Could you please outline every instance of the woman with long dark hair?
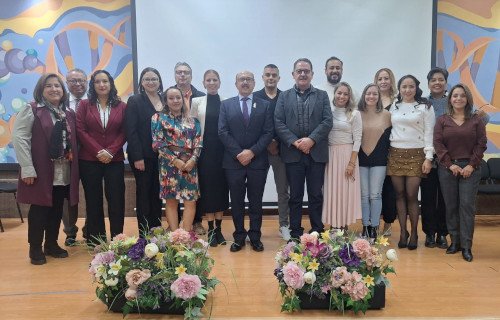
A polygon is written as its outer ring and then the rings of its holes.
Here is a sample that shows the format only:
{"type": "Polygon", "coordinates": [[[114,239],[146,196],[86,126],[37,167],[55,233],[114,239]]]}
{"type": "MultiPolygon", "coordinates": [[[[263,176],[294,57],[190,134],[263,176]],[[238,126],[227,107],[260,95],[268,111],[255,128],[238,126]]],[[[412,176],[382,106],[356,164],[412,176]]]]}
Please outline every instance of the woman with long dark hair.
{"type": "Polygon", "coordinates": [[[68,95],[63,82],[59,76],[51,73],[42,75],[38,81],[34,90],[34,102],[29,104],[17,114],[13,131],[12,140],[20,167],[17,202],[31,204],[28,215],[28,241],[30,245],[29,254],[31,263],[35,265],[46,264],[46,255],[58,258],[68,258],[68,252],[60,247],[57,242],[63,210],[64,198],[68,198],[70,205],[74,206],[78,204],[78,190],[79,186],[77,145],[75,123],[75,113],[64,105],[68,95]],[[45,248],[42,252],[42,242],[45,248]]]}
{"type": "Polygon", "coordinates": [[[412,75],[405,75],[398,82],[398,94],[397,99],[390,108],[392,127],[390,139],[390,147],[387,169],[387,174],[391,176],[397,199],[396,201],[401,232],[398,247],[413,250],[418,247],[418,221],[419,217],[418,206],[418,192],[421,179],[431,170],[434,150],[433,145],[433,129],[435,121],[433,108],[422,95],[422,91],[419,87],[420,82],[412,75]],[[407,232],[407,215],[410,219],[411,233],[407,232]]]}
{"type": "Polygon", "coordinates": [[[452,254],[462,250],[463,259],[469,262],[474,258],[471,251],[474,229],[475,203],[478,187],[481,177],[481,169],[480,164],[487,144],[485,125],[480,115],[473,112],[473,99],[470,90],[463,84],[458,84],[451,89],[448,96],[447,113],[438,118],[434,130],[434,144],[439,161],[438,175],[446,209],[446,221],[451,240],[451,244],[445,253],[452,254]]]}
{"type": "Polygon", "coordinates": [[[161,96],[163,89],[162,79],[157,69],[148,67],[141,71],[139,82],[139,94],[133,95],[128,99],[125,119],[127,138],[127,149],[128,159],[135,178],[136,186],[136,208],[137,220],[140,236],[143,236],[150,228],[161,226],[162,206],[162,202],[158,195],[159,185],[158,154],[152,148],[151,121],[151,117],[156,113],[164,109],[163,102],[161,96]]]}
{"type": "Polygon", "coordinates": [[[89,85],[88,100],[81,101],[77,113],[77,129],[80,146],[79,154],[81,179],[85,194],[87,214],[87,244],[92,245],[98,244],[98,239],[106,240],[106,233],[104,220],[103,197],[103,181],[104,183],[104,191],[108,205],[108,213],[110,224],[111,238],[123,232],[125,201],[124,166],[124,157],[123,146],[126,140],[124,123],[126,104],[120,100],[112,77],[106,70],[97,70],[92,74],[89,85]]]}

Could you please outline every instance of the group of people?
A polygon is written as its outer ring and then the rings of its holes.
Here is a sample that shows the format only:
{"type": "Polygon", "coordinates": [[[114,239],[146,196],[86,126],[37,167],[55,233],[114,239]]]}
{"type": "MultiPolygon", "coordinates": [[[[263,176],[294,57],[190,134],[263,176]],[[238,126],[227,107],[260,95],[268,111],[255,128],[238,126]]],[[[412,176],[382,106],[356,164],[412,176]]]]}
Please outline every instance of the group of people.
{"type": "Polygon", "coordinates": [[[201,223],[204,215],[208,223],[208,241],[211,246],[227,244],[222,232],[222,217],[231,196],[231,214],[235,229],[230,252],[241,251],[248,239],[254,251],[264,251],[261,235],[263,194],[269,168],[272,166],[278,199],[279,230],[284,240],[298,239],[303,233],[302,218],[304,191],[307,186],[310,232],[334,228],[346,229],[360,217],[363,225],[362,236],[375,239],[379,233],[391,233],[391,224],[398,217],[401,228],[399,248],[417,249],[418,240],[418,189],[422,194],[422,221],[427,247],[447,248],[447,254],[462,251],[464,260],[471,261],[476,192],[480,177],[480,162],[486,147],[485,123],[489,120],[484,112],[474,110],[471,92],[464,84],[455,85],[447,95],[447,70],[433,68],[428,75],[429,99],[423,97],[419,81],[412,75],[403,76],[397,83],[391,69],[383,68],[377,72],[373,82],[365,86],[358,103],[350,85],[342,80],[343,63],[338,57],[330,57],[325,64],[326,84],[320,89],[311,85],[314,73],[311,61],[306,58],[297,59],[293,66],[294,87],[284,91],[278,89],[280,74],[276,64],[265,65],[262,76],[264,88],[256,92],[253,72],[243,71],[236,74],[235,83],[238,95],[227,99],[219,96],[220,76],[216,70],[207,70],[203,77],[204,93],[192,86],[192,68],[183,61],[174,66],[176,84],[164,90],[162,78],[156,69],[148,67],[139,76],[139,92],[123,103],[118,96],[113,77],[105,70],[94,71],[88,83],[84,70],[73,69],[66,76],[67,92],[63,81],[58,74],[43,74],[34,89],[34,100],[18,113],[14,125],[13,143],[20,166],[18,202],[30,204],[28,235],[31,264],[46,264],[46,255],[62,259],[69,254],[57,244],[60,223],[63,219],[67,247],[76,244],[79,178],[84,188],[87,215],[83,233],[90,246],[106,240],[103,199],[103,186],[108,205],[111,238],[123,232],[125,204],[124,159],[123,145],[127,142],[128,160],[136,180],[136,213],[140,235],[161,224],[163,202],[169,229],[181,228],[201,234],[207,233],[201,223]],[[248,200],[249,230],[244,229],[245,196],[248,200]],[[385,221],[384,230],[379,232],[379,223],[382,212],[385,221]],[[452,239],[449,247],[446,238],[448,232],[452,239]],[[68,199],[68,208],[64,210],[64,199],[68,199]],[[411,222],[407,232],[407,216],[411,222]]]}

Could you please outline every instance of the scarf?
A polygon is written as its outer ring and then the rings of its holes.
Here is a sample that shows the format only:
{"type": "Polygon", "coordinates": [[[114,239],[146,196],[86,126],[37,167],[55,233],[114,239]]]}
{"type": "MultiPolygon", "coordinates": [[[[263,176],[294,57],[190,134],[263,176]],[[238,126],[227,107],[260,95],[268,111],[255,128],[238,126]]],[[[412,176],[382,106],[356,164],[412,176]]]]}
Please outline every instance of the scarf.
{"type": "Polygon", "coordinates": [[[45,105],[55,118],[56,119],[51,135],[49,145],[49,153],[52,160],[65,159],[72,161],[73,157],[71,142],[71,130],[67,122],[64,105],[60,108],[55,107],[47,101],[43,101],[45,105]]]}

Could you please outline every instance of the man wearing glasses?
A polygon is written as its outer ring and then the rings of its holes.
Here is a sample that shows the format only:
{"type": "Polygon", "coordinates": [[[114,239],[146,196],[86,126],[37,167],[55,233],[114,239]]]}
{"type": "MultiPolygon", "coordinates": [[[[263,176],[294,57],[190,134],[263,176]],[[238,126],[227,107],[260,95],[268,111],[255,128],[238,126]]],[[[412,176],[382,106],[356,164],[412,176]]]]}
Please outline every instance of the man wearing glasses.
{"type": "Polygon", "coordinates": [[[238,96],[222,101],[220,109],[218,132],[220,139],[224,146],[223,166],[225,170],[231,198],[231,211],[235,230],[233,234],[234,242],[230,248],[231,253],[239,251],[245,246],[245,240],[248,235],[253,250],[259,252],[265,250],[261,240],[262,210],[262,202],[269,164],[267,152],[267,148],[273,137],[272,115],[269,111],[269,102],[258,98],[252,93],[255,86],[254,74],[246,70],[236,74],[236,80],[235,84],[238,90],[238,96]],[[248,231],[244,228],[245,194],[249,201],[249,213],[250,227],[248,231]]]}
{"type": "MultiPolygon", "coordinates": [[[[66,76],[66,81],[69,93],[68,101],[65,103],[69,108],[76,112],[76,111],[81,100],[87,99],[87,93],[88,83],[86,74],[83,70],[75,68],[69,71],[66,76]]],[[[62,219],[66,236],[65,245],[68,246],[74,246],[76,243],[76,238],[78,230],[76,224],[78,217],[78,205],[70,206],[68,201],[66,209],[63,213],[63,217],[62,219]]],[[[83,231],[85,238],[85,228],[84,226],[83,231]]]]}
{"type": "Polygon", "coordinates": [[[323,232],[322,213],[323,196],[322,191],[324,179],[325,164],[328,160],[328,135],[332,127],[332,115],[328,96],[325,91],[314,88],[311,83],[314,74],[311,61],[306,58],[299,58],[294,64],[292,75],[295,81],[294,87],[281,93],[277,101],[274,118],[275,130],[280,140],[280,156],[285,163],[287,177],[290,187],[290,197],[289,201],[291,238],[299,239],[304,230],[301,225],[302,213],[302,205],[304,193],[304,182],[307,186],[309,217],[311,225],[311,231],[323,232]]]}
{"type": "MultiPolygon", "coordinates": [[[[205,93],[198,90],[191,84],[192,80],[192,70],[190,66],[185,62],[177,62],[174,68],[176,87],[180,89],[183,95],[184,102],[189,112],[192,99],[198,97],[205,96],[205,93]]],[[[198,204],[197,207],[195,217],[193,223],[193,230],[199,235],[204,235],[206,231],[202,224],[203,213],[201,211],[198,204]]],[[[182,214],[179,205],[179,221],[181,221],[182,214]]]]}

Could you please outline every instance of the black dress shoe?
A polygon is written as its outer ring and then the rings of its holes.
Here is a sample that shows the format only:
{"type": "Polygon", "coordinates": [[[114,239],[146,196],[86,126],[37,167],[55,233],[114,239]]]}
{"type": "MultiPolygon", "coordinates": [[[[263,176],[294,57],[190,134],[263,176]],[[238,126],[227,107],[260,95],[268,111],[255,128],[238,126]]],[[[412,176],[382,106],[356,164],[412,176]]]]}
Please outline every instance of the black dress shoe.
{"type": "Polygon", "coordinates": [[[39,247],[30,246],[29,255],[31,264],[36,265],[42,265],[46,263],[47,262],[46,259],[45,255],[42,250],[41,246],[39,247]]]}
{"type": "MultiPolygon", "coordinates": [[[[404,237],[402,240],[400,237],[400,241],[398,243],[398,248],[406,248],[408,244],[408,239],[409,235],[408,231],[405,230],[404,237]]],[[[402,235],[403,237],[403,234],[402,235]]]]}
{"type": "Polygon", "coordinates": [[[471,262],[473,260],[473,256],[471,250],[472,249],[463,249],[462,252],[463,259],[468,262],[471,262]]]}
{"type": "Polygon", "coordinates": [[[432,248],[436,247],[436,242],[433,235],[430,235],[426,234],[425,247],[432,248]]]}
{"type": "Polygon", "coordinates": [[[447,249],[448,245],[447,239],[446,236],[442,235],[437,235],[436,239],[436,243],[437,247],[443,249],[447,249]]]}
{"type": "Polygon", "coordinates": [[[65,246],[67,246],[71,247],[77,245],[77,242],[75,238],[73,237],[67,237],[65,241],[65,246]]]}
{"type": "Polygon", "coordinates": [[[233,252],[237,252],[241,250],[245,245],[245,241],[241,241],[243,242],[236,242],[232,243],[232,245],[230,247],[230,251],[233,252]]]}
{"type": "Polygon", "coordinates": [[[215,230],[215,235],[217,243],[217,244],[222,245],[226,245],[226,240],[223,235],[221,231],[221,227],[216,227],[215,230]]]}
{"type": "Polygon", "coordinates": [[[49,246],[45,246],[44,250],[45,254],[55,258],[67,258],[68,256],[68,252],[60,247],[59,245],[55,244],[49,246]]]}
{"type": "Polygon", "coordinates": [[[209,227],[207,234],[207,238],[208,242],[211,247],[217,247],[217,245],[218,245],[216,236],[215,231],[214,229],[210,229],[209,227]]]}
{"type": "Polygon", "coordinates": [[[418,236],[414,237],[416,238],[410,238],[410,239],[407,246],[408,248],[408,250],[413,250],[417,249],[418,243],[418,236]]]}
{"type": "Polygon", "coordinates": [[[446,253],[447,254],[454,254],[460,251],[461,250],[460,246],[461,245],[455,242],[452,242],[450,246],[447,248],[446,253]]]}
{"type": "Polygon", "coordinates": [[[251,241],[251,245],[253,250],[259,252],[263,251],[264,249],[263,243],[259,240],[254,240],[256,241],[251,241]]]}

